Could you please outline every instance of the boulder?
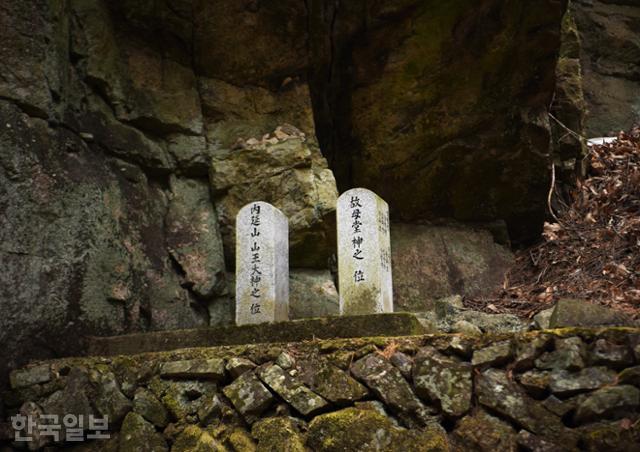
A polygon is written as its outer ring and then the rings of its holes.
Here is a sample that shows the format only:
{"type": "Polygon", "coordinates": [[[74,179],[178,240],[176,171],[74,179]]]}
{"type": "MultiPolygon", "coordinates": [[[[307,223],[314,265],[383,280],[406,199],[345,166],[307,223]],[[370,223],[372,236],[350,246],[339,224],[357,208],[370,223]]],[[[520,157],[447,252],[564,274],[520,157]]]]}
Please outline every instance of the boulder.
{"type": "Polygon", "coordinates": [[[89,375],[90,381],[94,384],[97,389],[95,398],[91,401],[100,415],[109,419],[110,425],[116,426],[120,424],[126,415],[132,408],[132,403],[121,391],[114,374],[111,372],[102,373],[97,371],[92,371],[89,375]]]}
{"type": "Polygon", "coordinates": [[[450,332],[467,332],[472,335],[477,335],[478,331],[489,333],[506,333],[523,332],[527,330],[527,324],[515,315],[511,314],[489,314],[484,312],[469,310],[463,307],[458,307],[449,303],[450,298],[459,298],[457,296],[436,300],[435,305],[435,311],[417,312],[416,315],[424,326],[429,330],[436,330],[447,333],[450,332]]]}
{"type": "MultiPolygon", "coordinates": [[[[254,452],[256,449],[256,445],[250,434],[246,430],[239,428],[235,428],[227,437],[227,443],[232,447],[234,451],[241,451],[254,452]]],[[[224,448],[223,451],[225,452],[229,449],[224,448]]]]}
{"type": "Polygon", "coordinates": [[[449,416],[458,417],[463,415],[471,408],[472,388],[472,367],[467,363],[443,356],[433,348],[421,348],[415,358],[413,373],[413,383],[417,393],[421,398],[438,403],[445,414],[449,416]]]}
{"type": "Polygon", "coordinates": [[[156,432],[154,426],[137,413],[130,412],[123,421],[119,436],[119,451],[126,452],[137,452],[141,450],[145,450],[151,452],[157,452],[168,451],[169,449],[161,433],[156,432]]]}
{"type": "Polygon", "coordinates": [[[476,393],[480,404],[536,434],[551,438],[564,438],[565,444],[569,444],[576,439],[571,436],[558,417],[552,415],[538,402],[530,398],[512,381],[508,377],[506,372],[494,369],[488,369],[479,376],[476,383],[476,393]]]}
{"type": "Polygon", "coordinates": [[[542,397],[548,389],[551,377],[551,373],[548,371],[530,370],[517,376],[517,380],[524,389],[532,396],[538,398],[542,397]]]}
{"type": "Polygon", "coordinates": [[[621,384],[630,384],[640,388],[640,366],[635,366],[626,369],[619,373],[617,381],[621,384]]]}
{"type": "Polygon", "coordinates": [[[207,425],[217,420],[219,420],[226,407],[217,394],[213,394],[211,395],[206,395],[201,402],[197,412],[198,419],[202,425],[207,425]]]}
{"type": "Polygon", "coordinates": [[[581,300],[573,299],[562,299],[557,302],[549,322],[549,328],[575,327],[608,326],[633,326],[636,324],[626,314],[607,307],[581,300]]]}
{"type": "Polygon", "coordinates": [[[23,107],[30,115],[46,118],[55,111],[54,96],[61,91],[63,81],[61,75],[63,63],[60,59],[67,55],[61,41],[63,37],[63,22],[56,15],[56,8],[43,2],[36,10],[28,4],[18,1],[12,1],[6,3],[0,15],[0,23],[5,31],[6,40],[14,45],[0,48],[0,69],[5,75],[0,82],[0,98],[8,99],[23,107]]]}
{"type": "Polygon", "coordinates": [[[133,411],[138,414],[157,427],[162,428],[166,427],[169,422],[168,412],[163,405],[151,391],[140,387],[135,393],[133,401],[133,411]]]}
{"type": "Polygon", "coordinates": [[[552,372],[549,381],[549,387],[552,393],[560,397],[564,397],[574,395],[578,393],[594,390],[604,386],[616,383],[616,373],[605,367],[590,367],[581,370],[576,373],[572,373],[562,370],[552,372]]]}
{"type": "Polygon", "coordinates": [[[292,354],[285,351],[283,351],[276,359],[275,364],[282,368],[282,369],[287,370],[291,369],[295,364],[295,359],[292,355],[292,354]]]}
{"type": "Polygon", "coordinates": [[[216,296],[223,295],[226,291],[224,256],[221,237],[218,228],[218,222],[216,213],[210,199],[209,189],[206,183],[197,180],[172,177],[171,182],[172,194],[165,221],[167,230],[166,235],[167,248],[172,258],[181,269],[184,280],[181,285],[188,287],[198,298],[209,300],[216,296]]]}
{"type": "Polygon", "coordinates": [[[626,385],[606,387],[598,390],[589,395],[583,402],[579,404],[574,416],[575,422],[581,424],[586,422],[611,418],[621,418],[627,416],[629,412],[637,409],[640,404],[640,390],[634,386],[626,385]]]}
{"type": "Polygon", "coordinates": [[[188,425],[178,436],[171,449],[172,452],[208,452],[212,451],[221,452],[227,450],[220,444],[206,431],[194,425],[188,425]]]}
{"type": "Polygon", "coordinates": [[[253,362],[245,358],[237,357],[233,357],[228,359],[225,367],[233,379],[238,377],[246,372],[255,368],[257,366],[253,362]]]}
{"type": "Polygon", "coordinates": [[[562,400],[558,398],[553,395],[551,395],[543,400],[542,404],[547,410],[556,415],[562,418],[568,413],[576,408],[579,400],[579,397],[562,400]]]}
{"type": "Polygon", "coordinates": [[[510,360],[513,356],[513,343],[510,339],[506,341],[497,342],[487,347],[477,350],[473,353],[472,362],[471,362],[473,366],[492,366],[497,367],[510,360]]]}
{"type": "Polygon", "coordinates": [[[434,309],[436,300],[448,296],[453,293],[465,296],[487,296],[502,284],[504,275],[514,258],[508,249],[495,243],[490,233],[486,231],[467,227],[417,225],[394,223],[391,227],[392,260],[394,283],[394,305],[396,310],[420,312],[434,309]]]}
{"type": "Polygon", "coordinates": [[[183,380],[181,381],[162,381],[158,382],[154,392],[161,400],[163,404],[171,415],[173,420],[179,421],[195,415],[205,402],[211,399],[216,393],[217,387],[216,383],[208,381],[183,380]]]}
{"type": "Polygon", "coordinates": [[[271,393],[253,372],[245,372],[232,383],[223,389],[223,393],[232,403],[238,412],[250,423],[255,422],[263,411],[271,406],[275,399],[271,393]]]}
{"type": "Polygon", "coordinates": [[[290,273],[289,288],[290,292],[289,311],[289,318],[292,319],[314,317],[322,317],[339,315],[339,296],[331,273],[327,270],[299,269],[292,269],[290,273]]]}
{"type": "Polygon", "coordinates": [[[535,360],[535,366],[539,369],[572,370],[570,371],[582,369],[585,365],[586,355],[586,346],[580,337],[572,337],[564,339],[555,337],[555,350],[551,352],[545,352],[540,357],[535,360]]]}
{"type": "Polygon", "coordinates": [[[534,366],[536,360],[540,355],[545,350],[551,345],[552,339],[550,335],[542,334],[539,336],[522,340],[516,340],[515,351],[515,359],[513,365],[514,370],[518,371],[522,371],[530,369],[534,366]]]}
{"type": "MultiPolygon", "coordinates": [[[[0,342],[5,345],[4,359],[0,360],[0,374],[24,361],[82,353],[87,335],[121,334],[137,330],[202,326],[207,318],[191,306],[190,293],[181,286],[165,244],[164,219],[167,209],[167,195],[156,182],[151,181],[139,166],[104,153],[100,149],[123,145],[124,149],[139,151],[152,148],[127,126],[104,128],[104,137],[120,143],[104,141],[97,131],[93,142],[86,142],[80,136],[65,128],[51,128],[47,122],[27,115],[10,103],[0,100],[0,114],[3,118],[3,133],[0,139],[0,184],[3,188],[4,214],[0,220],[0,236],[3,244],[2,309],[7,315],[0,319],[0,342]]],[[[95,132],[98,126],[87,123],[95,132]]]]}
{"type": "Polygon", "coordinates": [[[610,342],[605,339],[597,339],[592,346],[589,353],[589,361],[594,365],[601,365],[620,369],[629,366],[635,361],[631,349],[625,344],[615,344],[610,342]]]}
{"type": "Polygon", "coordinates": [[[160,367],[160,375],[165,378],[180,378],[195,379],[220,380],[224,378],[225,374],[225,363],[223,359],[214,358],[210,359],[201,359],[172,361],[163,363],[160,367]]]}
{"type": "MultiPolygon", "coordinates": [[[[79,367],[71,369],[66,379],[66,384],[63,388],[52,393],[42,402],[42,408],[48,414],[53,414],[63,418],[67,414],[71,415],[82,416],[87,419],[91,416],[95,416],[99,414],[95,410],[99,407],[94,408],[96,396],[96,392],[89,381],[89,377],[86,371],[79,367]]],[[[125,407],[123,410],[113,410],[119,414],[126,414],[126,407],[127,402],[119,396],[113,405],[116,409],[118,405],[125,407]]],[[[110,391],[101,390],[100,405],[102,409],[108,408],[108,400],[105,400],[104,394],[110,391]]]]}
{"type": "Polygon", "coordinates": [[[585,450],[596,452],[605,450],[628,451],[635,450],[640,442],[640,425],[635,423],[629,428],[621,429],[622,421],[617,421],[613,422],[596,422],[579,427],[583,437],[583,442],[585,450]]]}
{"type": "Polygon", "coordinates": [[[458,333],[469,336],[478,336],[482,335],[482,330],[477,326],[472,323],[465,320],[457,320],[451,327],[452,333],[458,333]]]}
{"type": "Polygon", "coordinates": [[[312,390],[330,402],[339,406],[349,405],[368,396],[369,392],[366,387],[354,379],[347,373],[330,363],[320,358],[316,358],[300,361],[298,368],[300,372],[300,377],[312,390]]]}
{"type": "Polygon", "coordinates": [[[338,193],[332,173],[316,145],[300,136],[294,136],[288,139],[250,145],[245,148],[226,151],[212,158],[210,178],[227,258],[231,262],[235,253],[235,217],[243,206],[257,199],[270,203],[281,210],[289,220],[290,263],[294,267],[327,268],[329,256],[333,253],[335,220],[331,219],[335,211],[338,193]]]}
{"type": "Polygon", "coordinates": [[[446,433],[440,426],[430,425],[423,430],[407,430],[396,426],[385,416],[373,410],[363,410],[355,408],[346,408],[342,410],[315,417],[309,425],[307,440],[307,446],[317,452],[368,450],[443,452],[450,450],[446,433]]]}
{"type": "MultiPolygon", "coordinates": [[[[415,1],[327,3],[281,2],[93,1],[58,2],[6,0],[0,13],[0,26],[11,45],[0,48],[0,127],[1,244],[2,252],[0,343],[5,345],[0,362],[0,381],[10,369],[31,361],[84,351],[82,337],[118,335],[153,330],[184,329],[231,321],[233,305],[223,292],[220,240],[210,201],[216,201],[216,212],[224,227],[226,260],[232,264],[234,208],[264,194],[291,218],[292,263],[322,269],[334,250],[332,212],[337,190],[332,172],[339,174],[341,191],[356,185],[371,188],[388,201],[396,220],[406,222],[444,216],[483,222],[504,219],[516,240],[534,236],[541,227],[548,187],[547,157],[549,138],[546,110],[550,100],[563,1],[517,2],[498,14],[504,5],[498,0],[432,8],[415,1]],[[247,161],[275,148],[286,149],[298,160],[247,161]],[[251,167],[260,170],[261,178],[248,180],[241,173],[251,167]],[[205,182],[213,158],[218,169],[210,182],[205,182]],[[214,188],[214,196],[209,196],[204,184],[214,188]]],[[[482,267],[479,275],[498,280],[482,267]]],[[[448,272],[448,284],[457,281],[454,272],[448,272]]],[[[463,293],[477,287],[467,280],[463,293]]]]}
{"type": "Polygon", "coordinates": [[[37,384],[45,383],[51,380],[51,372],[50,365],[46,364],[42,364],[19,369],[10,373],[10,384],[13,389],[21,388],[31,386],[37,384]]]}
{"type": "Polygon", "coordinates": [[[263,368],[259,368],[257,374],[262,381],[277,394],[290,404],[297,411],[304,416],[312,416],[325,409],[329,405],[326,401],[308,388],[297,378],[286,372],[279,366],[275,364],[263,368]]]}
{"type": "Polygon", "coordinates": [[[397,351],[390,357],[390,362],[399,369],[402,374],[405,378],[409,379],[411,378],[414,361],[414,359],[403,352],[397,351]]]}
{"type": "Polygon", "coordinates": [[[516,437],[516,432],[508,423],[488,414],[480,409],[479,411],[471,415],[467,415],[459,421],[451,434],[451,437],[455,444],[459,446],[461,450],[471,450],[483,452],[492,452],[496,451],[517,452],[516,437]]]}
{"type": "Polygon", "coordinates": [[[553,442],[546,438],[531,433],[526,430],[521,430],[516,437],[517,446],[527,451],[544,452],[561,452],[567,450],[564,446],[558,445],[564,443],[560,440],[553,442]]]}
{"type": "MultiPolygon", "coordinates": [[[[233,79],[223,76],[212,77],[203,76],[198,79],[206,129],[205,133],[206,145],[204,150],[200,149],[192,158],[199,160],[217,155],[227,150],[240,147],[248,142],[253,143],[252,138],[259,141],[266,134],[278,131],[277,138],[302,134],[313,141],[315,134],[315,128],[309,87],[305,80],[292,79],[283,90],[277,87],[253,84],[249,85],[243,84],[237,78],[233,79]]],[[[237,22],[227,31],[231,34],[237,33],[237,22]]],[[[224,66],[225,62],[219,61],[217,66],[224,66]]],[[[203,4],[204,10],[211,7],[203,4]]],[[[251,51],[251,45],[246,50],[251,51]]]]}
{"type": "Polygon", "coordinates": [[[550,308],[541,311],[537,313],[534,317],[534,324],[535,328],[543,330],[550,328],[550,320],[552,313],[553,315],[554,308],[550,308]]]}
{"type": "Polygon", "coordinates": [[[351,373],[373,391],[375,395],[387,405],[393,412],[411,416],[416,416],[420,421],[425,422],[428,414],[426,408],[415,395],[411,387],[397,368],[386,359],[376,353],[371,353],[356,361],[351,367],[351,373]]]}
{"type": "Polygon", "coordinates": [[[299,429],[298,420],[288,417],[274,417],[260,420],[253,425],[251,430],[251,434],[258,442],[257,450],[267,452],[306,452],[305,439],[299,429]]]}
{"type": "Polygon", "coordinates": [[[118,120],[135,124],[139,128],[161,133],[179,132],[192,135],[201,133],[203,126],[202,112],[196,77],[189,61],[175,44],[164,49],[153,43],[151,36],[157,28],[169,30],[179,39],[190,40],[192,30],[190,22],[176,13],[166,4],[156,8],[134,3],[110,4],[96,2],[74,2],[72,11],[82,25],[74,30],[73,53],[84,61],[83,75],[90,82],[101,88],[107,102],[113,107],[118,120]],[[129,39],[127,27],[133,27],[147,39],[129,39]]]}

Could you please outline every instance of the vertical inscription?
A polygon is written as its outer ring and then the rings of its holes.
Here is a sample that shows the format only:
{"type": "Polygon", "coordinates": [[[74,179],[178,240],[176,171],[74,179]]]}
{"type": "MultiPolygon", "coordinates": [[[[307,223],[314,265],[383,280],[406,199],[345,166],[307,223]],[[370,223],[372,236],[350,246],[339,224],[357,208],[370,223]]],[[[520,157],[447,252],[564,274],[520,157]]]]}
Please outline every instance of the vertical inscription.
{"type": "Polygon", "coordinates": [[[391,287],[391,259],[389,235],[389,216],[387,203],[369,190],[359,188],[350,190],[339,197],[337,210],[339,283],[340,293],[340,314],[354,315],[381,312],[392,312],[391,287]]]}
{"type": "Polygon", "coordinates": [[[352,221],[351,226],[351,230],[352,234],[351,243],[353,247],[352,252],[352,258],[354,261],[354,273],[353,275],[354,283],[361,283],[365,281],[365,273],[362,265],[357,262],[365,259],[363,248],[364,248],[364,239],[362,230],[363,226],[362,219],[362,205],[359,196],[351,196],[349,204],[350,208],[352,221]]]}
{"type": "Polygon", "coordinates": [[[264,202],[254,202],[242,208],[236,218],[236,321],[238,325],[253,323],[259,323],[288,320],[288,223],[286,218],[276,207],[264,202]]]}
{"type": "Polygon", "coordinates": [[[251,251],[251,269],[249,277],[250,277],[251,297],[255,299],[251,304],[250,309],[250,315],[256,315],[261,313],[261,306],[260,302],[261,294],[260,284],[262,280],[261,261],[260,252],[261,248],[258,242],[258,238],[260,237],[260,220],[261,206],[258,204],[253,204],[250,209],[251,219],[249,234],[252,244],[250,251],[251,251]]]}

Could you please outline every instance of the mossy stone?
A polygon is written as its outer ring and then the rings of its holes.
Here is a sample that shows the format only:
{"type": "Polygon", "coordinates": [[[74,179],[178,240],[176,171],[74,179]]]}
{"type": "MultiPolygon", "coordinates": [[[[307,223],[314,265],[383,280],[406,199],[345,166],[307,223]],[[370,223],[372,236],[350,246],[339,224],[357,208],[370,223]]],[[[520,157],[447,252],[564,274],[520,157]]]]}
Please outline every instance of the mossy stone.
{"type": "Polygon", "coordinates": [[[119,452],[138,452],[142,450],[152,452],[161,452],[168,451],[167,445],[161,434],[157,432],[152,424],[146,421],[143,417],[136,413],[130,412],[123,421],[119,437],[120,441],[119,452]]]}
{"type": "Polygon", "coordinates": [[[577,423],[582,423],[604,419],[613,418],[623,418],[640,406],[640,390],[633,386],[625,385],[619,386],[605,387],[590,394],[577,408],[574,418],[577,423]]]}
{"type": "Polygon", "coordinates": [[[536,434],[547,435],[552,438],[563,437],[568,445],[577,440],[562,423],[558,417],[554,416],[535,400],[526,396],[521,388],[514,382],[510,380],[505,371],[494,369],[488,369],[478,376],[476,383],[476,393],[480,404],[536,434]]]}
{"type": "Polygon", "coordinates": [[[542,397],[547,392],[552,373],[548,371],[531,370],[518,375],[517,379],[521,386],[531,395],[535,397],[542,397]]]}
{"type": "Polygon", "coordinates": [[[555,351],[545,353],[535,360],[535,365],[538,369],[551,370],[566,370],[575,371],[585,367],[586,355],[586,347],[581,338],[576,336],[576,337],[561,338],[555,337],[555,351]]]}
{"type": "Polygon", "coordinates": [[[298,367],[302,380],[315,392],[327,400],[340,406],[343,406],[366,397],[369,393],[366,387],[354,379],[347,373],[326,361],[321,358],[317,358],[302,361],[298,367]]]}
{"type": "Polygon", "coordinates": [[[226,440],[235,452],[252,452],[256,451],[256,445],[254,441],[250,435],[244,429],[237,428],[228,434],[228,435],[226,440]]]}
{"type": "Polygon", "coordinates": [[[513,344],[511,340],[503,341],[497,342],[487,347],[475,351],[472,358],[472,366],[499,366],[512,358],[513,354],[513,344]]]}
{"type": "Polygon", "coordinates": [[[173,452],[210,452],[214,451],[219,452],[226,452],[226,449],[213,438],[209,433],[194,425],[188,425],[177,438],[171,450],[173,452]]]}
{"type": "Polygon", "coordinates": [[[516,431],[506,422],[479,410],[479,411],[471,415],[467,415],[458,422],[451,436],[456,445],[460,445],[460,450],[464,450],[486,452],[503,451],[508,452],[516,452],[517,448],[515,435],[516,431]]]}
{"type": "Polygon", "coordinates": [[[579,428],[580,429],[584,450],[588,452],[613,451],[632,451],[637,450],[640,439],[640,423],[635,422],[628,428],[621,428],[621,422],[607,422],[600,421],[579,428]]]}
{"type": "Polygon", "coordinates": [[[617,381],[621,384],[630,384],[640,388],[640,366],[635,366],[625,369],[619,373],[617,381]]]}
{"type": "Polygon", "coordinates": [[[254,422],[259,416],[263,412],[274,402],[274,398],[271,393],[252,371],[244,373],[232,383],[223,389],[224,394],[232,403],[238,412],[250,423],[254,422]]]}
{"type": "Polygon", "coordinates": [[[298,378],[293,376],[277,365],[275,364],[263,368],[259,368],[257,373],[261,380],[303,416],[312,416],[325,409],[329,406],[328,402],[305,386],[298,378]]]}
{"type": "Polygon", "coordinates": [[[471,408],[472,388],[472,368],[470,364],[443,355],[431,347],[425,347],[419,351],[415,359],[413,374],[413,383],[418,395],[424,399],[437,402],[446,415],[458,417],[463,415],[471,408]]]}
{"type": "Polygon", "coordinates": [[[251,431],[252,435],[258,442],[257,452],[305,452],[306,450],[304,443],[305,439],[295,422],[291,418],[285,417],[276,417],[260,420],[254,424],[251,431]]]}
{"type": "Polygon", "coordinates": [[[385,416],[373,410],[362,410],[355,408],[347,408],[342,410],[318,416],[309,425],[307,444],[313,451],[326,452],[373,450],[392,452],[419,451],[440,452],[449,451],[448,439],[444,430],[438,426],[428,426],[423,431],[399,429],[385,416]]]}
{"type": "Polygon", "coordinates": [[[552,372],[548,384],[550,389],[553,394],[560,397],[565,397],[597,389],[607,385],[616,383],[616,373],[612,370],[601,366],[599,367],[591,367],[583,369],[578,372],[569,372],[562,370],[552,372]]]}
{"type": "Polygon", "coordinates": [[[371,353],[354,363],[351,368],[351,372],[355,378],[361,381],[374,392],[374,394],[388,406],[393,412],[418,417],[425,421],[426,408],[414,393],[411,387],[397,368],[381,355],[377,353],[371,353]]]}
{"type": "Polygon", "coordinates": [[[134,395],[133,406],[134,411],[159,428],[165,428],[169,421],[167,410],[153,393],[147,389],[143,388],[139,388],[134,395]]]}

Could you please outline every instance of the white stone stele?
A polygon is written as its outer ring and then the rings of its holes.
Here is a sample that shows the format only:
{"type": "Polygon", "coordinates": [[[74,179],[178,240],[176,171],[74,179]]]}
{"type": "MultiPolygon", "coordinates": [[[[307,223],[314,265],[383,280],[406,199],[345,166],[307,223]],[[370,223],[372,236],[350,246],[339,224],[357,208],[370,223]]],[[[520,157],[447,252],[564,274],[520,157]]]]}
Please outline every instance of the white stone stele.
{"type": "Polygon", "coordinates": [[[280,210],[268,203],[259,201],[248,204],[241,209],[236,217],[236,325],[253,324],[288,320],[289,302],[289,269],[288,220],[280,210]]]}
{"type": "Polygon", "coordinates": [[[371,191],[363,188],[355,188],[344,193],[338,198],[337,211],[338,266],[339,277],[340,315],[357,315],[377,313],[393,312],[393,303],[391,261],[389,212],[388,205],[384,200],[371,191]]]}

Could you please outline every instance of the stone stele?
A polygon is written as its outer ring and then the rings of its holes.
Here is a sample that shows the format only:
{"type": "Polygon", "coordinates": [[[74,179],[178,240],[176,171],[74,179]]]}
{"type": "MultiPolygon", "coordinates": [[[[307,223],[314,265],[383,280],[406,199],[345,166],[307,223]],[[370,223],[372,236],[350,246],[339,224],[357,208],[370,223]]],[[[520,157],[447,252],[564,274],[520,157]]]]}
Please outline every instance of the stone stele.
{"type": "Polygon", "coordinates": [[[263,202],[252,202],[241,209],[236,218],[236,324],[241,325],[288,320],[289,286],[288,220],[282,212],[270,204],[263,202]]]}
{"type": "Polygon", "coordinates": [[[338,262],[339,270],[340,315],[356,315],[387,312],[393,312],[389,211],[387,203],[373,192],[362,188],[356,188],[343,193],[338,200],[337,209],[338,262]]]}

